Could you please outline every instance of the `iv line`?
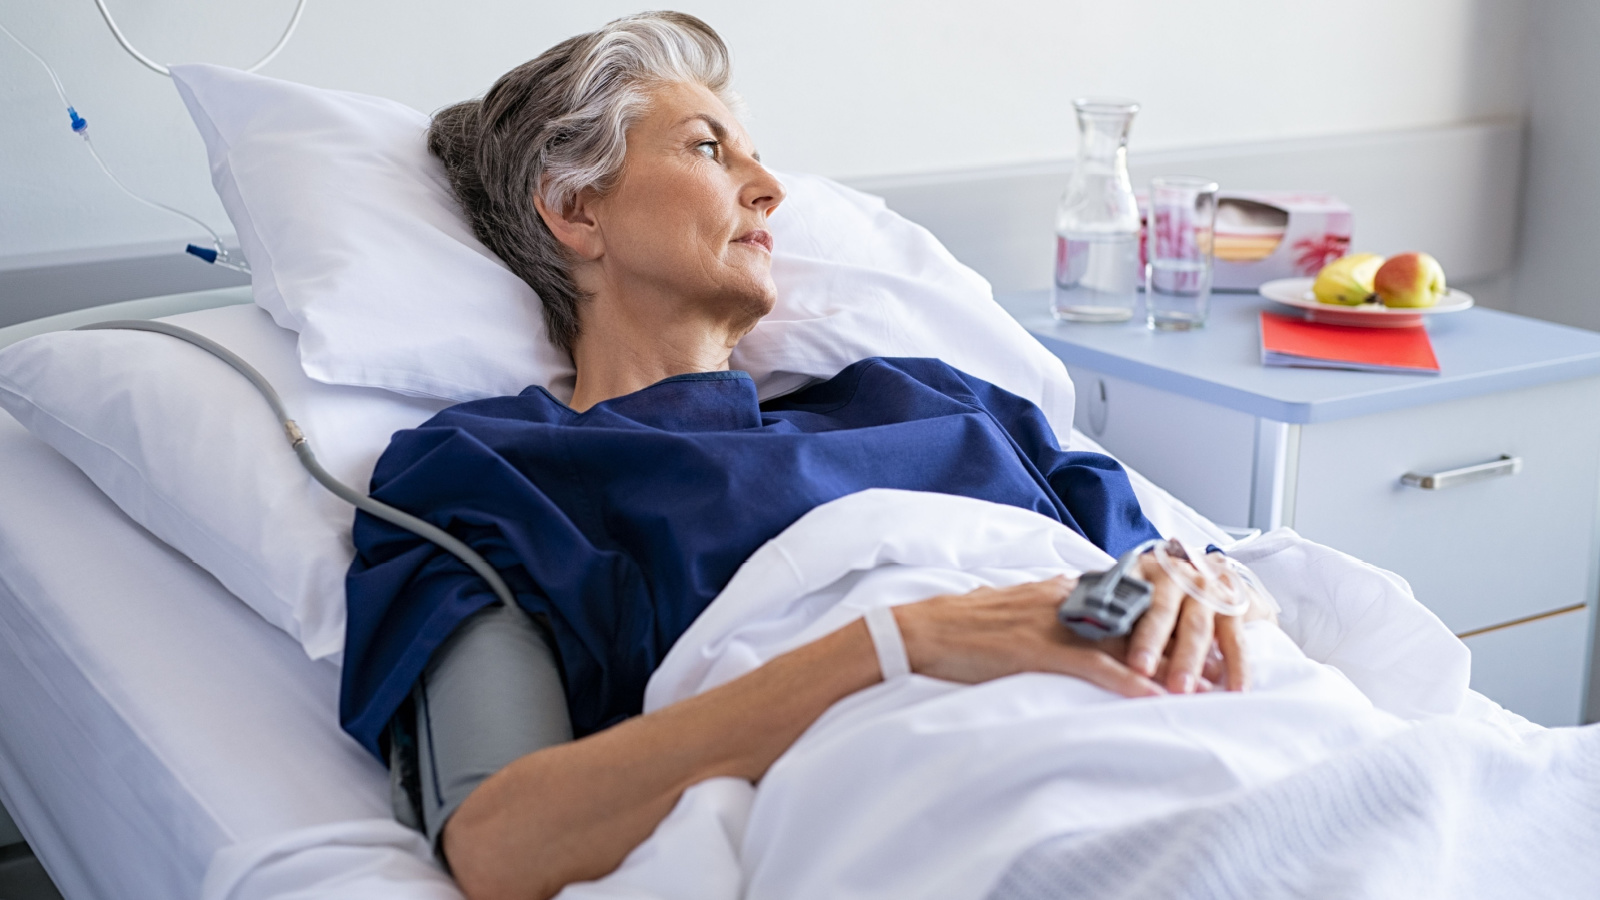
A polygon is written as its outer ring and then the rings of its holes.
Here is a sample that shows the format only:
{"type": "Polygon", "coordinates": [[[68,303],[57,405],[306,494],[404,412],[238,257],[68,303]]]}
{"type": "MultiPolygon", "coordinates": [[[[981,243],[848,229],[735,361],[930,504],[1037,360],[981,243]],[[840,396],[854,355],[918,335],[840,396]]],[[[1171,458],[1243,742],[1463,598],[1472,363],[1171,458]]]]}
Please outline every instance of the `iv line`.
{"type": "MultiPolygon", "coordinates": [[[[82,137],[90,154],[103,172],[121,191],[142,204],[182,218],[200,227],[210,236],[214,250],[195,253],[200,249],[190,245],[188,252],[215,265],[248,274],[250,270],[246,264],[233,261],[218,232],[197,217],[165,204],[147,198],[133,191],[112,172],[98,152],[88,131],[87,119],[79,115],[67,96],[64,86],[51,65],[2,23],[0,30],[45,69],[59,98],[68,111],[72,131],[82,137]]],[[[274,53],[283,46],[281,41],[274,53]]]]}
{"type": "Polygon", "coordinates": [[[0,29],[14,42],[43,66],[49,75],[56,91],[64,104],[70,109],[72,105],[68,100],[63,86],[53,69],[44,59],[0,22],[0,29]]]}
{"type": "Polygon", "coordinates": [[[250,270],[245,266],[230,260],[228,252],[219,234],[203,221],[196,217],[173,207],[141,196],[130,189],[110,170],[98,153],[86,130],[81,133],[91,155],[98,164],[100,168],[115,185],[130,197],[148,206],[180,217],[197,225],[210,235],[216,254],[212,264],[249,274],[250,270]]]}
{"type": "MultiPolygon", "coordinates": [[[[164,76],[171,77],[169,69],[137,50],[125,36],[115,22],[104,0],[94,0],[103,19],[120,45],[132,56],[143,65],[164,76]]],[[[306,0],[297,0],[296,6],[287,27],[278,41],[265,56],[244,71],[254,73],[266,65],[284,48],[296,29],[302,16],[306,0]]]]}

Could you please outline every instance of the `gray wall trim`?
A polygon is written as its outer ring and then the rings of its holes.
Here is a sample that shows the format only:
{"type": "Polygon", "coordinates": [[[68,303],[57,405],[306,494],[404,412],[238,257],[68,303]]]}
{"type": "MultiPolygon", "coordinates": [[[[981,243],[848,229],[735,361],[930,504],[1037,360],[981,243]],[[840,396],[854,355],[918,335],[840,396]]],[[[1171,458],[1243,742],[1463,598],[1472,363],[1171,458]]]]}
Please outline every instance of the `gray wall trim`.
{"type": "Polygon", "coordinates": [[[137,255],[95,259],[66,260],[0,270],[0,328],[26,321],[70,311],[133,299],[247,285],[248,275],[211,265],[183,252],[180,246],[175,253],[168,242],[137,255]]]}

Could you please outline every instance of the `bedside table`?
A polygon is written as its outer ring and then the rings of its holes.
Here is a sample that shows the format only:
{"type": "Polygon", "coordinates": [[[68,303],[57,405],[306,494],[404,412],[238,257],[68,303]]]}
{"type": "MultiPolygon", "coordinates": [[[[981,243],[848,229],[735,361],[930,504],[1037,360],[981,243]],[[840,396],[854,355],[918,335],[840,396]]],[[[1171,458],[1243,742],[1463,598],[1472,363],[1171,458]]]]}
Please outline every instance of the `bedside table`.
{"type": "Polygon", "coordinates": [[[1600,718],[1600,689],[1590,688],[1600,566],[1600,334],[1480,308],[1431,318],[1429,328],[1442,373],[1437,376],[1265,367],[1260,364],[1258,312],[1288,312],[1255,295],[1215,295],[1206,328],[1188,333],[1154,333],[1137,323],[1094,325],[1059,323],[1050,317],[1048,291],[996,295],[1001,304],[1066,364],[1077,390],[1076,426],[1217,524],[1268,529],[1283,526],[1402,575],[1422,601],[1473,649],[1473,688],[1542,725],[1569,725],[1600,718]]]}

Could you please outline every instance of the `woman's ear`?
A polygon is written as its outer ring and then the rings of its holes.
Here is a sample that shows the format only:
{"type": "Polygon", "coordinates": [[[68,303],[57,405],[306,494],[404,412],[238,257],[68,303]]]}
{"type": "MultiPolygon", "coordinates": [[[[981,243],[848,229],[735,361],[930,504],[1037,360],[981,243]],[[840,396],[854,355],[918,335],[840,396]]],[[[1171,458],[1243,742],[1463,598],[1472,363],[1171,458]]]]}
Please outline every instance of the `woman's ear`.
{"type": "Polygon", "coordinates": [[[536,210],[553,235],[582,261],[594,261],[604,254],[604,241],[598,221],[595,215],[598,194],[591,189],[585,189],[578,194],[564,211],[554,211],[549,208],[542,197],[536,194],[533,199],[536,210]]]}

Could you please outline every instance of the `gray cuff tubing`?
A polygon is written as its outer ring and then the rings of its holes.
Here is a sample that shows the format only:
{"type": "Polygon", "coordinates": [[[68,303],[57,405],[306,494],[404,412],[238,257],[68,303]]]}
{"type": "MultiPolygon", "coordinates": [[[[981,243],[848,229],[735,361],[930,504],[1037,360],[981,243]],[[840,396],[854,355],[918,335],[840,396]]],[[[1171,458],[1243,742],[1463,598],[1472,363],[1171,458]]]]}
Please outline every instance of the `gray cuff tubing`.
{"type": "Polygon", "coordinates": [[[573,740],[565,695],[556,659],[539,627],[525,611],[496,603],[467,618],[434,654],[413,692],[413,716],[397,724],[414,738],[415,766],[399,759],[390,767],[397,818],[422,830],[437,853],[443,825],[462,802],[482,781],[517,758],[545,747],[573,740]],[[400,781],[410,772],[416,772],[421,810],[411,810],[410,793],[400,781]]]}

